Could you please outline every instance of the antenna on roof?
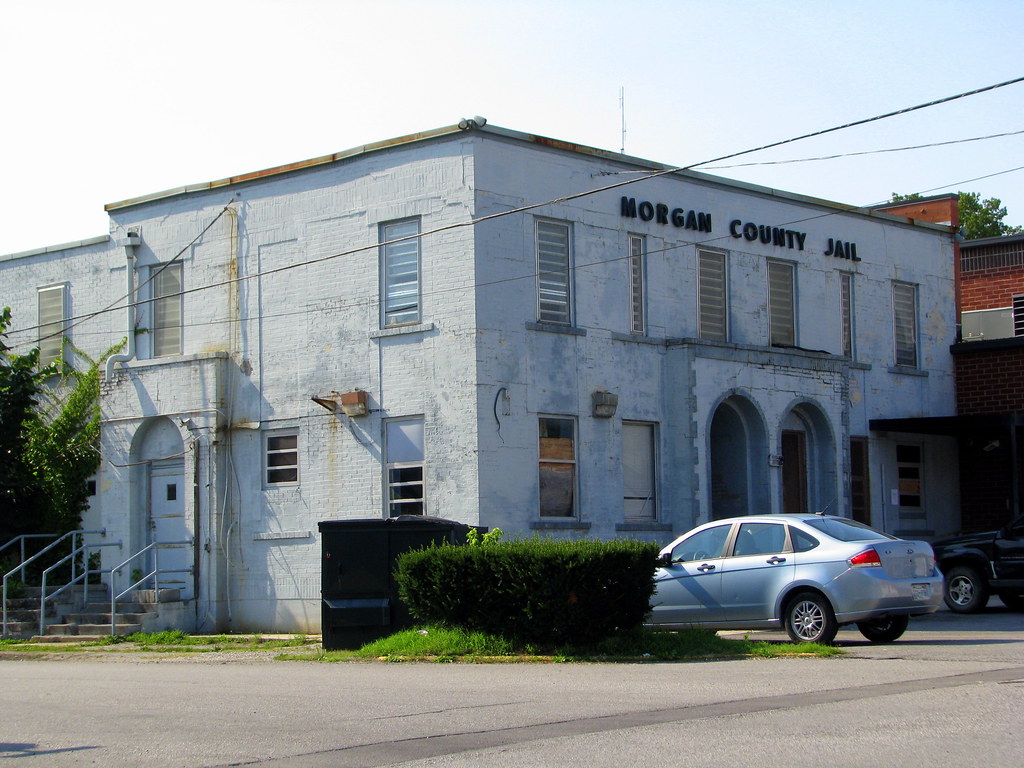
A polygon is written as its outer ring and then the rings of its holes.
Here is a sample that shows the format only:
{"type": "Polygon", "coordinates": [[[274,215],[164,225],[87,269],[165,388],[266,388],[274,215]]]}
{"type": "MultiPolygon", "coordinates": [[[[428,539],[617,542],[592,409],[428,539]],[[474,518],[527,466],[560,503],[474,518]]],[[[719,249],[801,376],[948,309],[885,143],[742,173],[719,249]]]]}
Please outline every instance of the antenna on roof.
{"type": "Polygon", "coordinates": [[[625,150],[625,142],[626,128],[624,104],[624,87],[620,87],[619,101],[621,125],[621,145],[620,152],[624,154],[625,150]]]}

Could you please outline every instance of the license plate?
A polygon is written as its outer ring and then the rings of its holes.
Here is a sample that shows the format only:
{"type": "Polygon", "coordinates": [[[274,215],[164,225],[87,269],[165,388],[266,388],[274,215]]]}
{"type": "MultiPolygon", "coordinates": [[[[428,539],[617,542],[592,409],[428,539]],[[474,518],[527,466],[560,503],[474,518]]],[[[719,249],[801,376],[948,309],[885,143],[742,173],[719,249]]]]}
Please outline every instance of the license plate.
{"type": "Polygon", "coordinates": [[[912,595],[914,600],[926,600],[930,598],[931,594],[931,585],[926,583],[916,583],[912,585],[912,595]]]}

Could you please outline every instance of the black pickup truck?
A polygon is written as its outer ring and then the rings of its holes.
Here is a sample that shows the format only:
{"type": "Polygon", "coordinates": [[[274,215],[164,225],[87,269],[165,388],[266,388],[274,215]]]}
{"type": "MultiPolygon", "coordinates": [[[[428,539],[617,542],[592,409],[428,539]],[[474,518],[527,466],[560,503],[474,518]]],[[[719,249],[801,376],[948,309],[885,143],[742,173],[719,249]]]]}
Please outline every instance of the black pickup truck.
{"type": "Polygon", "coordinates": [[[931,542],[937,563],[944,576],[944,598],[949,610],[960,613],[978,612],[985,607],[991,594],[996,593],[1010,610],[1024,610],[1024,515],[1009,523],[1000,530],[949,537],[931,542]]]}

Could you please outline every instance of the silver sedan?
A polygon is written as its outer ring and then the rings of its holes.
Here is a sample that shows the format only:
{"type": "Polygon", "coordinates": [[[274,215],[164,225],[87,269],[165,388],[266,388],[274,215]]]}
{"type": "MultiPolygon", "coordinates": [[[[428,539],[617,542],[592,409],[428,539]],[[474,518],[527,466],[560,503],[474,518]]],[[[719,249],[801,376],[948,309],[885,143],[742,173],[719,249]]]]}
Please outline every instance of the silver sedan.
{"type": "Polygon", "coordinates": [[[714,629],[785,629],[795,642],[831,643],[840,625],[855,624],[864,636],[874,642],[890,642],[904,633],[910,617],[938,611],[942,600],[942,579],[928,542],[902,540],[846,518],[808,514],[787,514],[732,518],[704,524],[681,536],[661,551],[649,624],[667,628],[698,626],[714,629]]]}

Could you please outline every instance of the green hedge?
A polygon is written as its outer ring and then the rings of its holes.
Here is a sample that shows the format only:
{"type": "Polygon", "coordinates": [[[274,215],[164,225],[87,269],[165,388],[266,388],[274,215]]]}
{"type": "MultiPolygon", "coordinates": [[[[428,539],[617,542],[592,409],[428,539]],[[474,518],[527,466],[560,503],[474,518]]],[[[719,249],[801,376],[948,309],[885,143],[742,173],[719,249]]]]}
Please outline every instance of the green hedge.
{"type": "Polygon", "coordinates": [[[417,620],[502,635],[519,644],[565,645],[593,643],[620,631],[639,627],[649,610],[658,545],[625,539],[607,542],[585,540],[577,541],[534,538],[475,546],[442,545],[405,553],[399,558],[395,575],[402,600],[417,620]]]}

